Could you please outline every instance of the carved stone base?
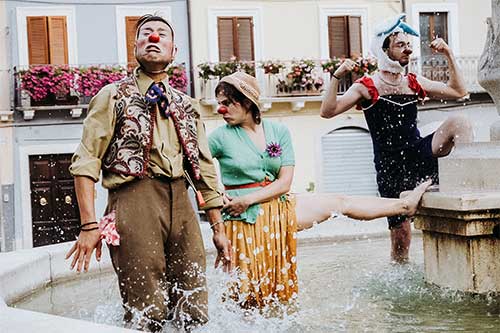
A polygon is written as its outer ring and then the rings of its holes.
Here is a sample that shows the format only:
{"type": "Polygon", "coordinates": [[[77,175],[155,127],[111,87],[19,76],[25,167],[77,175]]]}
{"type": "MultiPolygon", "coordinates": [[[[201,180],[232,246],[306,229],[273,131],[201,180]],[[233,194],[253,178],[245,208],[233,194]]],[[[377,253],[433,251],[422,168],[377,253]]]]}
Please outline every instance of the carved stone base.
{"type": "Polygon", "coordinates": [[[476,142],[465,144],[458,144],[450,155],[438,160],[439,168],[439,176],[440,182],[439,191],[447,193],[459,193],[495,191],[500,192],[500,179],[497,170],[500,170],[500,142],[476,142]]]}
{"type": "Polygon", "coordinates": [[[479,293],[500,292],[500,243],[497,230],[500,226],[500,218],[497,213],[486,211],[476,211],[472,214],[463,214],[465,213],[428,209],[422,209],[415,219],[415,228],[423,230],[423,234],[425,275],[426,281],[444,287],[467,292],[479,293]]]}
{"type": "Polygon", "coordinates": [[[500,141],[500,120],[493,123],[490,128],[490,140],[493,141],[500,141]]]}

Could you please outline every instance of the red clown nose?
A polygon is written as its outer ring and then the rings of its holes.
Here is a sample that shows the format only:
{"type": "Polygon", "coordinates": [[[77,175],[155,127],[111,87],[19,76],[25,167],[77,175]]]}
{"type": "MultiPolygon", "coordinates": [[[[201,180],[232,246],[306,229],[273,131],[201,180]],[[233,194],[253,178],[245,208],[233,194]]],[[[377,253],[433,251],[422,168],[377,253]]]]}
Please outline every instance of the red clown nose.
{"type": "Polygon", "coordinates": [[[220,106],[217,111],[219,114],[223,115],[227,113],[228,112],[228,108],[225,106],[220,106]]]}
{"type": "Polygon", "coordinates": [[[154,43],[158,43],[160,40],[160,36],[157,34],[153,34],[149,35],[149,39],[148,37],[149,42],[154,43]]]}

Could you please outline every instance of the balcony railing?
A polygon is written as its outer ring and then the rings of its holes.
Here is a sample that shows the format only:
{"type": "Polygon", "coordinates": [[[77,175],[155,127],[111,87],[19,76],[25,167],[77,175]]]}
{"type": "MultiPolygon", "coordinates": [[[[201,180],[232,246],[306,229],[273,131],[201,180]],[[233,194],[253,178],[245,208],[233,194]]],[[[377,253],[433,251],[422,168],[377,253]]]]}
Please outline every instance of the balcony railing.
{"type": "MultiPolygon", "coordinates": [[[[423,76],[429,79],[444,82],[448,82],[449,77],[448,63],[443,59],[435,58],[428,60],[424,60],[420,58],[413,58],[410,63],[410,71],[423,76]]],[[[476,93],[485,92],[484,88],[479,85],[477,77],[478,71],[478,65],[479,57],[471,56],[466,57],[456,57],[457,64],[464,78],[466,87],[469,93],[476,93]]]]}
{"type": "MultiPolygon", "coordinates": [[[[268,66],[265,69],[262,62],[247,62],[242,66],[241,70],[248,72],[257,78],[261,92],[261,108],[264,112],[269,109],[273,102],[290,102],[292,105],[292,110],[297,111],[304,107],[304,103],[310,101],[321,101],[325,92],[329,89],[331,77],[329,72],[324,70],[322,65],[327,61],[315,60],[307,60],[305,61],[293,60],[275,62],[274,70],[268,66]]],[[[201,78],[204,73],[200,73],[200,68],[195,68],[195,75],[199,80],[201,87],[199,97],[204,105],[212,105],[215,113],[216,108],[215,93],[215,88],[219,82],[220,78],[214,75],[207,79],[201,78]]],[[[348,76],[339,82],[339,94],[343,94],[350,86],[356,77],[348,76]]],[[[218,64],[205,64],[209,66],[215,66],[218,64]]],[[[269,61],[264,64],[268,65],[269,61]]]]}
{"type": "MultiPolygon", "coordinates": [[[[264,111],[270,108],[273,102],[292,102],[292,110],[296,111],[302,108],[305,101],[321,101],[324,93],[329,89],[330,81],[330,73],[324,71],[322,65],[326,61],[318,60],[310,60],[314,67],[311,71],[311,76],[322,81],[322,86],[317,89],[304,89],[286,90],[280,89],[280,82],[286,82],[287,76],[292,70],[293,66],[297,64],[296,60],[275,62],[281,66],[278,72],[274,74],[266,73],[261,62],[252,62],[246,63],[247,67],[251,67],[259,83],[261,90],[261,105],[264,111]]],[[[418,58],[413,58],[410,64],[409,70],[432,80],[446,82],[449,76],[448,71],[448,66],[446,62],[438,59],[434,59],[427,61],[422,61],[418,58]]],[[[484,89],[478,84],[477,77],[478,57],[458,57],[457,60],[458,65],[464,77],[466,86],[470,93],[484,92],[484,89]]],[[[219,81],[219,77],[204,80],[200,78],[201,88],[201,95],[202,103],[213,106],[216,111],[215,92],[215,88],[219,81]]],[[[344,78],[339,85],[339,94],[343,94],[350,86],[359,75],[354,75],[344,78]]],[[[194,73],[197,78],[200,73],[200,69],[195,67],[194,73]]]]}

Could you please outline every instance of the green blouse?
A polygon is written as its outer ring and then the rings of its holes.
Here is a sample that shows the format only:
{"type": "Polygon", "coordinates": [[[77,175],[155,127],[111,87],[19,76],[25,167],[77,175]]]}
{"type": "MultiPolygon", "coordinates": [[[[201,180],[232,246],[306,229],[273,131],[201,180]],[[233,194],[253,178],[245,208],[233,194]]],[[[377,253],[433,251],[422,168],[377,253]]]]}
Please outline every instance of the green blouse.
{"type": "MultiPolygon", "coordinates": [[[[235,126],[225,125],[218,128],[209,136],[209,146],[212,156],[218,160],[220,166],[223,185],[240,185],[259,182],[263,181],[267,177],[270,181],[274,181],[278,176],[281,166],[291,166],[295,165],[293,146],[288,128],[284,125],[275,121],[262,120],[266,142],[266,146],[272,143],[277,143],[281,148],[281,154],[276,157],[271,157],[266,150],[260,151],[251,140],[245,131],[239,126],[235,126]]],[[[224,220],[240,220],[254,224],[260,211],[260,204],[254,204],[239,216],[235,217],[223,212],[223,216],[224,220]]],[[[261,189],[257,188],[238,189],[225,191],[231,196],[234,197],[242,196],[261,189]]]]}

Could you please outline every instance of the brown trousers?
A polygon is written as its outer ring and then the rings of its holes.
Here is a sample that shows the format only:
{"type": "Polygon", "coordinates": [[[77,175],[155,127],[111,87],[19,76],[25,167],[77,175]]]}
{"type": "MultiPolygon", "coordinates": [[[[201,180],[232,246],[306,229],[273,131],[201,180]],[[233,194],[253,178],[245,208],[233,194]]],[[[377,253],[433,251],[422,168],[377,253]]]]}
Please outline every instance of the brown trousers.
{"type": "Polygon", "coordinates": [[[121,237],[119,247],[110,246],[112,262],[118,277],[119,287],[125,311],[125,321],[137,328],[155,331],[160,330],[167,319],[176,325],[188,329],[204,324],[208,319],[208,298],[205,275],[206,266],[205,253],[198,221],[189,199],[184,179],[170,181],[157,178],[145,178],[135,180],[109,192],[107,212],[115,210],[117,230],[121,237]]]}

